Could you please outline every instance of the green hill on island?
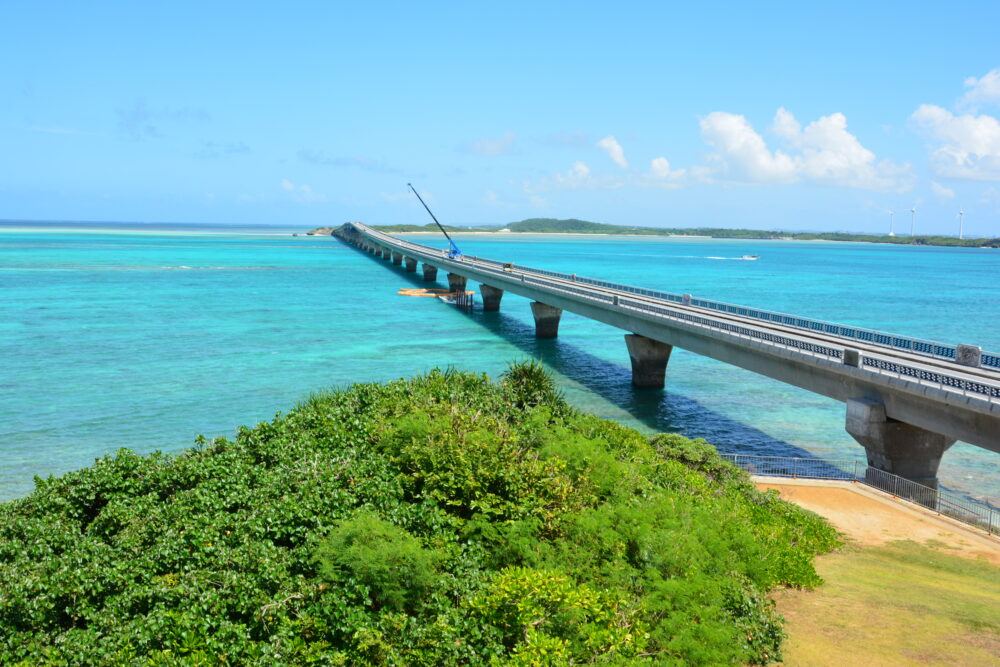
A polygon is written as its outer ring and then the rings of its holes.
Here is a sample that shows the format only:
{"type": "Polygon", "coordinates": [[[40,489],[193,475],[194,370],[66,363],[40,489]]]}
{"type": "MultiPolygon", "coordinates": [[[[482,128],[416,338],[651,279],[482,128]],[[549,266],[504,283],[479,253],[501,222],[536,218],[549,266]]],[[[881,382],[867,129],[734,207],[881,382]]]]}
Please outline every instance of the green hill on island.
{"type": "Polygon", "coordinates": [[[61,478],[38,479],[32,495],[0,505],[0,663],[17,665],[220,664],[242,665],[675,664],[698,665],[765,663],[779,658],[783,626],[766,594],[777,587],[810,587],[820,583],[811,559],[836,545],[834,530],[815,516],[755,489],[746,474],[720,458],[708,444],[673,435],[647,436],[569,408],[537,364],[513,365],[498,383],[471,373],[439,372],[382,385],[364,384],[313,396],[283,416],[173,456],[139,456],[126,449],[61,478]]]}

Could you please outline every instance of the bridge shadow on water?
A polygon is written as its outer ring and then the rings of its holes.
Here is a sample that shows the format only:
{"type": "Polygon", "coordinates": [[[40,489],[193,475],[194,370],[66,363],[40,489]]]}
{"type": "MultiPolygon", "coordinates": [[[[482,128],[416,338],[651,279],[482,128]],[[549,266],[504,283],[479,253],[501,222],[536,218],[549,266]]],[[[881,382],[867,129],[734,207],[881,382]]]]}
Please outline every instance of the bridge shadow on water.
{"type": "MultiPolygon", "coordinates": [[[[662,390],[636,388],[631,382],[631,370],[596,356],[564,340],[535,338],[533,325],[503,313],[486,313],[476,308],[469,317],[485,329],[521,349],[526,355],[540,360],[558,373],[627,413],[642,425],[655,432],[677,432],[689,437],[705,438],[724,453],[810,458],[816,456],[806,450],[723,415],[682,394],[670,391],[670,372],[668,367],[666,388],[662,390]]],[[[627,352],[622,333],[618,335],[623,356],[627,360],[627,352]]]]}
{"type": "MultiPolygon", "coordinates": [[[[528,356],[540,360],[555,371],[629,414],[642,425],[654,432],[677,432],[689,437],[705,438],[723,453],[787,457],[816,458],[811,452],[709,409],[696,400],[670,390],[670,373],[668,365],[666,390],[638,389],[631,384],[631,370],[596,356],[562,339],[539,339],[535,337],[534,326],[502,312],[486,312],[478,305],[467,313],[468,318],[490,333],[514,345],[528,356]]],[[[439,271],[439,283],[424,282],[420,273],[406,272],[403,267],[372,257],[415,287],[439,287],[443,277],[439,271]]],[[[622,354],[628,360],[622,331],[619,336],[622,354]]]]}

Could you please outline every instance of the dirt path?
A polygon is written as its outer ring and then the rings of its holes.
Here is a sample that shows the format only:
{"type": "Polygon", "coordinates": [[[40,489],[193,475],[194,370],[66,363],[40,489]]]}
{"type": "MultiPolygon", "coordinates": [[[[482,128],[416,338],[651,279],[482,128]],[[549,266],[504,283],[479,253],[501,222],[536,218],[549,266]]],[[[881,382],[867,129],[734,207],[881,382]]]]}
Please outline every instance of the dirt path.
{"type": "Polygon", "coordinates": [[[985,560],[1000,566],[1000,538],[993,536],[901,501],[896,500],[858,484],[847,482],[829,482],[808,480],[760,479],[757,483],[758,488],[778,490],[782,498],[795,503],[826,518],[839,530],[860,546],[879,545],[898,540],[911,540],[956,555],[985,560]]]}

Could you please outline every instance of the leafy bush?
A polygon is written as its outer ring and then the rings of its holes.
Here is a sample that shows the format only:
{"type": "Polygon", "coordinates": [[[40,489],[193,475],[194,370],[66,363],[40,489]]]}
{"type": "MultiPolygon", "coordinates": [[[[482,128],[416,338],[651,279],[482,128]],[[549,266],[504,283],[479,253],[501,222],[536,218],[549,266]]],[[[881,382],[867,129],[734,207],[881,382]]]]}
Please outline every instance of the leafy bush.
{"type": "Polygon", "coordinates": [[[430,588],[435,578],[435,567],[438,555],[422,547],[419,540],[400,528],[380,519],[372,513],[365,511],[339,525],[320,544],[316,554],[320,577],[332,583],[342,583],[352,578],[369,589],[373,607],[396,610],[411,609],[423,593],[430,588]]]}
{"type": "Polygon", "coordinates": [[[37,482],[31,496],[0,505],[0,664],[404,664],[427,665],[649,661],[661,664],[747,664],[778,659],[782,630],[766,594],[776,586],[811,586],[818,582],[811,558],[837,543],[832,529],[816,517],[759,491],[706,444],[671,435],[648,440],[634,430],[572,410],[537,364],[514,364],[497,384],[482,375],[444,371],[382,385],[364,384],[310,397],[289,413],[175,456],[142,456],[123,450],[83,470],[37,482]]]}
{"type": "Polygon", "coordinates": [[[637,610],[628,608],[628,600],[603,591],[596,591],[584,584],[576,585],[566,576],[558,573],[520,568],[508,568],[498,573],[483,590],[470,601],[469,605],[485,625],[498,628],[504,645],[514,650],[512,664],[543,664],[556,661],[564,663],[590,663],[602,657],[636,657],[644,647],[647,636],[637,610]]]}

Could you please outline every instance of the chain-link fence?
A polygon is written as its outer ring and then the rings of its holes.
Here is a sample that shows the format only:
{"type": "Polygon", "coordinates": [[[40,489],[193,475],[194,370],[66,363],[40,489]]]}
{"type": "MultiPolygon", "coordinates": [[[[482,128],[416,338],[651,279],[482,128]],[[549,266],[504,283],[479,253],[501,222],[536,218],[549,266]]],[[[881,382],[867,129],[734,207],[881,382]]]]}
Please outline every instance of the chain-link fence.
{"type": "Polygon", "coordinates": [[[754,476],[839,480],[857,482],[919,505],[992,534],[1000,534],[1000,510],[989,504],[983,503],[946,489],[932,488],[881,470],[871,467],[860,461],[727,454],[722,456],[754,476]]]}

